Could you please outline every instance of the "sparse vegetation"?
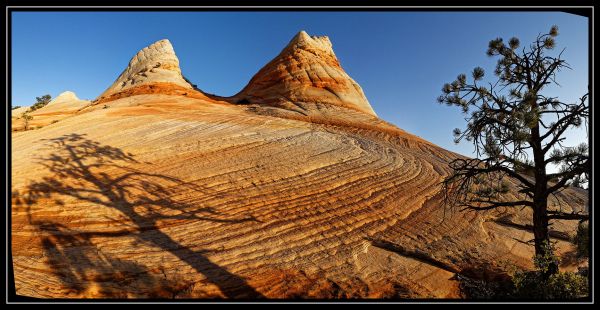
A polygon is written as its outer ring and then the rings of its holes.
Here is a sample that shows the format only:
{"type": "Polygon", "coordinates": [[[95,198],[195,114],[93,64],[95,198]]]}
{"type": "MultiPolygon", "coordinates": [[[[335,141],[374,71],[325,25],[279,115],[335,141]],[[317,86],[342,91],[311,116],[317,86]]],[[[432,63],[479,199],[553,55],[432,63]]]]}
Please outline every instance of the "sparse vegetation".
{"type": "MultiPolygon", "coordinates": [[[[534,262],[535,270],[526,272],[522,271],[515,272],[512,279],[515,288],[513,295],[518,298],[522,298],[559,300],[583,298],[588,296],[588,282],[586,277],[573,272],[557,272],[547,276],[550,268],[559,264],[560,259],[552,254],[552,249],[547,249],[544,255],[536,255],[534,262]]],[[[552,248],[549,243],[545,242],[542,245],[547,248],[552,248]]]]}
{"type": "Polygon", "coordinates": [[[552,255],[548,254],[544,256],[537,256],[534,260],[535,270],[522,270],[513,268],[508,279],[492,281],[488,281],[473,279],[459,275],[457,277],[459,281],[461,289],[465,297],[471,299],[486,299],[551,300],[569,300],[585,298],[589,296],[588,280],[586,276],[579,273],[569,272],[557,272],[547,277],[548,270],[554,264],[559,264],[559,259],[552,255]]]}
{"type": "Polygon", "coordinates": [[[33,119],[33,116],[32,116],[27,113],[23,113],[22,117],[24,121],[24,130],[28,130],[29,128],[30,121],[33,119]]]}
{"type": "Polygon", "coordinates": [[[14,110],[19,108],[22,106],[13,106],[11,110],[14,110]]]}
{"type": "Polygon", "coordinates": [[[584,222],[580,222],[578,228],[577,233],[573,239],[573,243],[576,245],[577,251],[577,256],[581,258],[585,257],[589,257],[589,235],[590,235],[588,223],[584,222]]]}
{"type": "Polygon", "coordinates": [[[537,270],[526,272],[517,272],[513,277],[514,288],[513,297],[521,299],[563,300],[569,300],[587,297],[589,295],[587,278],[574,272],[558,272],[545,279],[543,272],[537,270]]]}
{"type": "Polygon", "coordinates": [[[461,275],[457,275],[457,279],[459,282],[461,291],[464,298],[477,300],[494,299],[506,299],[512,297],[514,286],[511,280],[493,281],[487,281],[476,279],[472,279],[461,275]]]}
{"type": "Polygon", "coordinates": [[[43,107],[48,104],[51,100],[51,96],[48,94],[40,97],[36,97],[36,103],[35,103],[29,108],[28,112],[32,112],[43,107]]]}

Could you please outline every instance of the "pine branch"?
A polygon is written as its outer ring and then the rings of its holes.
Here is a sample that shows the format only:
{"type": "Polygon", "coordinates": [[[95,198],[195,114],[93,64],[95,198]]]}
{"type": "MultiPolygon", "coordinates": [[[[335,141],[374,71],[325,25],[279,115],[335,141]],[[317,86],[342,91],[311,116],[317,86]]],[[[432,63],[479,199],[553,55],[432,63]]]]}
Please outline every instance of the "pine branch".
{"type": "Polygon", "coordinates": [[[552,140],[546,144],[546,145],[543,149],[543,153],[547,153],[551,148],[559,139],[566,130],[567,129],[574,124],[576,117],[587,117],[586,108],[584,103],[587,98],[588,94],[587,94],[580,98],[581,102],[576,110],[572,111],[568,114],[557,121],[548,131],[548,132],[541,136],[542,141],[549,137],[552,133],[553,137],[552,140]]]}
{"type": "Polygon", "coordinates": [[[488,210],[495,209],[501,207],[510,207],[525,206],[534,207],[533,202],[524,200],[516,201],[498,201],[486,200],[474,199],[469,201],[469,203],[462,204],[459,206],[463,207],[460,211],[469,210],[488,210]],[[487,204],[482,206],[478,204],[487,204]],[[476,205],[472,203],[478,203],[476,205]]]}
{"type": "Polygon", "coordinates": [[[549,180],[556,178],[562,178],[556,184],[548,188],[545,193],[546,196],[553,192],[554,192],[561,188],[566,186],[566,182],[572,179],[576,176],[584,173],[588,173],[590,168],[589,164],[589,160],[586,160],[585,162],[577,166],[570,170],[560,173],[550,174],[547,176],[549,180]]]}
{"type": "Polygon", "coordinates": [[[567,213],[556,211],[548,211],[548,219],[555,219],[576,220],[588,220],[589,218],[589,214],[575,213],[567,213]]]}

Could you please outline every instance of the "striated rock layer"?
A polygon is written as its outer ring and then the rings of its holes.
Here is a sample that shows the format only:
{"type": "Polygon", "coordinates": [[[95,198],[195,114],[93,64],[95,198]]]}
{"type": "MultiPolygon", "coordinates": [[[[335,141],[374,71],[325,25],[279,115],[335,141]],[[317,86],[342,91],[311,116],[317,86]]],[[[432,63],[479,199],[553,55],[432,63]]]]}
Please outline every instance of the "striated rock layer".
{"type": "MultiPolygon", "coordinates": [[[[306,103],[296,106],[306,108],[305,115],[269,101],[235,105],[161,80],[120,91],[104,104],[95,104],[49,127],[12,134],[12,258],[17,294],[25,296],[72,298],[88,297],[237,298],[453,298],[462,297],[458,275],[478,279],[504,278],[512,266],[531,268],[531,213],[527,210],[503,210],[474,213],[449,212],[441,207],[440,181],[449,173],[448,162],[459,156],[381,120],[366,111],[334,103],[306,103]]],[[[576,222],[554,221],[551,232],[564,270],[577,267],[569,237],[576,231],[576,222]]],[[[566,212],[582,210],[587,203],[587,191],[568,189],[553,197],[552,203],[566,212]]],[[[315,41],[318,48],[326,49],[328,40],[315,41]]]]}
{"type": "MultiPolygon", "coordinates": [[[[533,238],[525,226],[531,215],[527,212],[450,213],[440,207],[439,183],[448,172],[447,162],[456,155],[403,132],[312,123],[255,114],[244,107],[219,104],[200,99],[161,95],[142,95],[114,100],[109,109],[96,108],[39,130],[13,133],[12,174],[12,246],[17,294],[38,297],[267,297],[271,298],[418,297],[460,297],[456,274],[486,277],[501,275],[506,265],[531,267],[532,246],[526,243],[533,238]]],[[[564,235],[574,233],[576,224],[557,221],[553,226],[559,255],[573,250],[564,235]]],[[[565,209],[577,209],[586,203],[586,194],[569,189],[558,196],[565,209]]]]}
{"type": "Polygon", "coordinates": [[[179,61],[169,40],[165,39],[156,42],[144,48],[135,55],[130,61],[128,67],[124,70],[113,84],[98,97],[98,101],[105,101],[118,94],[130,89],[144,85],[150,85],[154,83],[168,83],[172,84],[176,87],[190,90],[194,89],[193,85],[188,82],[183,76],[179,65],[179,61]]]}
{"type": "Polygon", "coordinates": [[[255,75],[241,92],[231,98],[234,102],[246,104],[257,103],[299,109],[295,106],[306,104],[319,104],[325,106],[331,105],[354,109],[372,115],[376,115],[364,94],[361,87],[344,71],[332,49],[332,45],[328,37],[309,36],[306,32],[300,31],[290,42],[277,57],[272,60],[255,75]]]}

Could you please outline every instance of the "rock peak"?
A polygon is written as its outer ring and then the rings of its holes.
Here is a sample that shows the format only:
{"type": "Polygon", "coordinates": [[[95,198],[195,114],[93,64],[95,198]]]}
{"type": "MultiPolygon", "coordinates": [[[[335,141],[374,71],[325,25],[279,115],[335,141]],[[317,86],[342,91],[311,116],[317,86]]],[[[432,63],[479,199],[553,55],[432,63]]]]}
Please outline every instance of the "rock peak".
{"type": "Polygon", "coordinates": [[[166,56],[170,56],[174,57],[178,65],[178,60],[176,56],[172,45],[168,39],[163,39],[158,41],[157,41],[139,51],[130,61],[130,66],[135,63],[143,60],[148,61],[152,60],[154,58],[163,58],[166,56]]]}
{"type": "Polygon", "coordinates": [[[311,39],[307,32],[303,30],[301,30],[292,38],[291,42],[298,43],[302,42],[303,43],[307,42],[311,39]]]}
{"type": "Polygon", "coordinates": [[[78,99],[77,94],[72,91],[65,91],[61,93],[55,98],[55,100],[61,98],[67,98],[78,99]]]}
{"type": "Polygon", "coordinates": [[[172,46],[170,42],[167,38],[165,38],[160,40],[159,40],[154,43],[151,45],[150,46],[154,45],[155,44],[167,44],[172,46]]]}
{"type": "Polygon", "coordinates": [[[130,61],[128,67],[124,70],[113,84],[103,93],[98,97],[101,99],[112,96],[131,88],[154,83],[171,83],[189,89],[193,89],[192,85],[186,81],[181,72],[179,65],[179,61],[171,44],[168,39],[163,39],[153,43],[139,51],[130,61]]]}
{"type": "Polygon", "coordinates": [[[288,44],[284,50],[284,51],[290,49],[292,50],[300,48],[307,49],[318,49],[322,51],[331,56],[335,57],[332,46],[331,42],[327,36],[310,36],[306,31],[302,30],[296,34],[288,44]]]}
{"type": "Polygon", "coordinates": [[[63,92],[53,99],[48,103],[49,105],[63,102],[74,101],[80,101],[80,100],[74,92],[70,91],[65,91],[63,92]]]}
{"type": "Polygon", "coordinates": [[[292,39],[284,49],[255,75],[244,89],[232,98],[237,102],[260,102],[281,107],[293,105],[297,103],[311,103],[323,105],[330,105],[352,109],[373,115],[376,115],[359,85],[344,71],[333,51],[332,44],[327,36],[311,36],[304,31],[300,31],[292,39]]]}

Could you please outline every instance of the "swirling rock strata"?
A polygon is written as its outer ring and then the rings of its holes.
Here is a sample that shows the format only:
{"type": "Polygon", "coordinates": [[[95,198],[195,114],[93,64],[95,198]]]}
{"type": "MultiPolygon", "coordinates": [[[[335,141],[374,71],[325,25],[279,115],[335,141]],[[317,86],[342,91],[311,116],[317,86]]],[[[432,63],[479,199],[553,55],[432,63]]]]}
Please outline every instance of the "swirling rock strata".
{"type": "MultiPolygon", "coordinates": [[[[198,99],[163,95],[141,95],[112,101],[110,110],[98,108],[62,121],[60,126],[13,134],[12,169],[12,250],[17,294],[39,297],[214,297],[232,298],[265,297],[271,298],[432,297],[460,297],[455,274],[497,274],[504,262],[529,268],[533,248],[526,243],[533,237],[530,231],[502,223],[528,221],[528,212],[447,213],[440,205],[439,183],[448,172],[447,163],[456,155],[405,133],[320,124],[255,114],[242,107],[224,105],[198,99]]],[[[575,209],[586,203],[586,194],[568,190],[560,198],[563,206],[575,209]]],[[[569,223],[557,223],[554,228],[572,234],[576,227],[569,223]]],[[[569,243],[558,239],[559,255],[571,249],[569,243]]]]}
{"type": "Polygon", "coordinates": [[[281,53],[261,69],[241,92],[231,98],[235,103],[258,103],[279,106],[292,106],[302,103],[318,103],[324,105],[331,105],[340,106],[356,110],[372,115],[376,115],[369,103],[362,89],[342,68],[333,50],[332,45],[328,37],[309,36],[304,30],[297,34],[281,52],[281,53]]]}
{"type": "MultiPolygon", "coordinates": [[[[461,297],[459,277],[490,279],[504,276],[511,265],[530,269],[533,247],[528,243],[533,237],[526,224],[532,221],[530,211],[516,209],[481,212],[450,212],[441,206],[440,182],[449,172],[448,163],[459,156],[376,118],[368,106],[354,100],[295,102],[304,114],[269,100],[279,86],[263,87],[265,97],[255,95],[252,100],[265,100],[239,106],[161,79],[113,92],[107,108],[97,103],[53,126],[12,134],[12,169],[11,246],[16,290],[19,295],[43,298],[111,297],[116,298],[378,298],[461,297]]],[[[289,49],[291,55],[322,53],[335,65],[328,40],[314,39],[302,47],[307,37],[302,32],[289,49]]],[[[569,188],[552,199],[552,204],[566,211],[582,211],[587,204],[587,192],[569,188]]],[[[573,249],[566,236],[575,232],[576,222],[554,221],[552,234],[559,255],[566,257],[573,249]]],[[[293,100],[314,100],[301,86],[288,96],[293,100]]],[[[282,83],[303,85],[292,72],[282,83]]],[[[564,260],[563,269],[575,268],[578,264],[564,260]]]]}

